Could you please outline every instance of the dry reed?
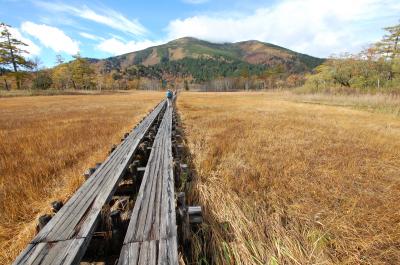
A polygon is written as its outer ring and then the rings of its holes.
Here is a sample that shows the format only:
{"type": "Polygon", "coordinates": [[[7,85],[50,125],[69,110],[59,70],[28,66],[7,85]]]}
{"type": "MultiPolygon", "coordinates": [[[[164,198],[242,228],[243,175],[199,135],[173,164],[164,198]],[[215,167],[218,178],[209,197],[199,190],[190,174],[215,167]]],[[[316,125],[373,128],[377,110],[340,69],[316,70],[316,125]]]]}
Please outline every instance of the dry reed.
{"type": "Polygon", "coordinates": [[[9,264],[34,235],[36,219],[39,215],[50,210],[50,202],[57,199],[66,200],[83,181],[82,173],[87,168],[103,160],[112,144],[118,143],[122,135],[133,127],[162,97],[162,93],[140,92],[134,92],[114,95],[30,97],[6,98],[0,99],[0,264],[9,264]]]}
{"type": "Polygon", "coordinates": [[[312,104],[319,104],[335,106],[350,107],[356,109],[365,110],[373,112],[391,114],[395,116],[400,117],[400,95],[396,94],[356,94],[344,95],[322,94],[296,94],[289,91],[279,92],[274,94],[279,98],[285,98],[294,101],[312,104]]]}
{"type": "Polygon", "coordinates": [[[400,264],[400,205],[398,201],[400,193],[400,121],[393,116],[360,111],[345,108],[292,102],[290,96],[281,101],[274,93],[183,93],[178,100],[178,108],[183,121],[197,176],[192,185],[192,200],[204,206],[205,224],[201,227],[205,241],[195,237],[193,253],[199,263],[207,260],[214,264],[400,264]]]}

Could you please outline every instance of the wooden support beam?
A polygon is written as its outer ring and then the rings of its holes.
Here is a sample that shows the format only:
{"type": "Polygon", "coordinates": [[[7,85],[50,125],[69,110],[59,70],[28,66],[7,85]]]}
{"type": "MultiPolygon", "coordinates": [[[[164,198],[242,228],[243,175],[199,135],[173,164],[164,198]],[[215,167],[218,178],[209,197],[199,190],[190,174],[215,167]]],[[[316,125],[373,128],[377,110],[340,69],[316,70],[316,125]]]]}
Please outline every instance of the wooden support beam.
{"type": "Polygon", "coordinates": [[[189,223],[192,224],[198,224],[202,223],[203,220],[202,215],[202,211],[201,206],[189,206],[187,210],[187,213],[189,217],[189,223]]]}
{"type": "Polygon", "coordinates": [[[61,201],[53,201],[51,204],[52,207],[52,211],[55,213],[59,211],[62,207],[63,206],[63,202],[61,201]]]}
{"type": "Polygon", "coordinates": [[[86,180],[95,172],[95,168],[90,168],[86,170],[83,175],[84,176],[86,180]]]}

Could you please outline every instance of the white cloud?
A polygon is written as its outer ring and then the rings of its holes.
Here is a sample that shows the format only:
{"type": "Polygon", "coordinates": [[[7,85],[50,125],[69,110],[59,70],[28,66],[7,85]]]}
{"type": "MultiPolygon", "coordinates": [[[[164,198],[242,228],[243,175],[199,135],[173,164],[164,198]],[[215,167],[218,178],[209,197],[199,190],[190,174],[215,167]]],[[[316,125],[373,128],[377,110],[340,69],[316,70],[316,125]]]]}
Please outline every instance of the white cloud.
{"type": "Polygon", "coordinates": [[[135,41],[123,42],[115,38],[111,38],[103,41],[98,44],[97,47],[100,50],[109,53],[113,55],[119,55],[144,49],[149,47],[159,45],[163,43],[160,41],[149,41],[151,40],[135,41]]]}
{"type": "Polygon", "coordinates": [[[207,2],[210,0],[181,0],[184,2],[190,4],[202,4],[207,2]]]}
{"type": "Polygon", "coordinates": [[[255,39],[272,43],[287,47],[294,50],[320,56],[328,56],[333,52],[337,53],[346,51],[353,52],[358,51],[363,45],[375,41],[380,28],[391,23],[396,22],[400,8],[398,0],[338,0],[334,1],[314,0],[284,0],[271,7],[262,7],[257,9],[252,13],[232,16],[226,13],[221,13],[213,15],[200,15],[171,21],[167,28],[168,38],[173,39],[186,36],[190,36],[217,42],[232,41],[239,41],[255,39]]]}
{"type": "Polygon", "coordinates": [[[37,24],[27,21],[22,23],[21,27],[22,31],[36,38],[45,46],[52,49],[56,52],[65,52],[72,55],[77,53],[79,50],[79,43],[68,36],[61,30],[55,27],[50,26],[43,24],[37,24]]]}
{"type": "Polygon", "coordinates": [[[79,36],[80,35],[85,38],[93,40],[101,40],[104,38],[95,35],[93,34],[88,33],[84,32],[79,32],[79,36]]]}
{"type": "Polygon", "coordinates": [[[39,46],[37,46],[34,42],[27,38],[26,38],[23,36],[22,35],[18,29],[14,28],[9,28],[9,30],[12,36],[17,39],[23,42],[29,46],[23,47],[21,47],[22,49],[27,51],[29,53],[28,56],[29,57],[37,55],[39,55],[41,50],[39,46]]]}
{"type": "Polygon", "coordinates": [[[147,33],[147,29],[141,25],[139,21],[135,19],[131,20],[126,17],[120,13],[112,9],[108,8],[103,8],[97,12],[91,9],[84,5],[79,7],[60,3],[45,2],[41,1],[34,2],[39,6],[47,9],[54,12],[60,12],[67,13],[71,15],[89,20],[97,23],[102,24],[117,30],[135,35],[141,36],[147,33]]]}

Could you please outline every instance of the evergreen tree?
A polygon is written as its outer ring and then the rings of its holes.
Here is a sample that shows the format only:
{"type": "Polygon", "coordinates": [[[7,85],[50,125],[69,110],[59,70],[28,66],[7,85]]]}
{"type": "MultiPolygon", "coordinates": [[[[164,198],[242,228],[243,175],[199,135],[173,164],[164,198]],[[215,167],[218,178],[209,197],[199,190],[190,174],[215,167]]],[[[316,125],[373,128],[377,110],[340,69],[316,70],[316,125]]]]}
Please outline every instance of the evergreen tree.
{"type": "Polygon", "coordinates": [[[17,39],[12,37],[9,30],[10,26],[0,22],[0,65],[13,70],[16,81],[17,87],[19,90],[21,87],[21,76],[19,72],[20,68],[28,68],[28,69],[32,68],[32,63],[24,58],[23,54],[28,54],[28,52],[22,48],[28,45],[17,39]]]}
{"type": "Polygon", "coordinates": [[[395,71],[393,71],[399,63],[400,57],[400,47],[399,49],[400,41],[400,24],[384,28],[385,31],[387,31],[382,40],[376,44],[377,50],[389,63],[391,66],[391,70],[389,73],[388,79],[391,80],[395,77],[395,71]]]}
{"type": "Polygon", "coordinates": [[[400,47],[399,49],[400,41],[400,24],[397,25],[384,28],[385,31],[387,31],[387,35],[386,33],[383,38],[377,45],[378,48],[382,55],[389,59],[399,58],[400,56],[400,47]]]}

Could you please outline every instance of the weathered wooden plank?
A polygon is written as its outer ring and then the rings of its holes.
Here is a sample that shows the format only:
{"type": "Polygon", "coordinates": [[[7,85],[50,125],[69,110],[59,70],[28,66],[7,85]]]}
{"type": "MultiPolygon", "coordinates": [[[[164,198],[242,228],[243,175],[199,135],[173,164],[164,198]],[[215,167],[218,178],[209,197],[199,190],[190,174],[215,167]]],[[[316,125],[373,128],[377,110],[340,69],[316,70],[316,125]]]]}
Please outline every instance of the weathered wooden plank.
{"type": "MultiPolygon", "coordinates": [[[[105,176],[113,173],[110,169],[115,169],[115,164],[118,163],[118,159],[123,159],[124,156],[129,155],[126,152],[130,145],[124,142],[118,152],[116,152],[112,159],[107,161],[102,165],[112,165],[108,167],[104,166],[99,168],[100,172],[106,171],[102,176],[97,176],[93,174],[90,180],[84,184],[81,188],[62,209],[37,236],[33,241],[34,242],[50,241],[65,240],[72,237],[76,230],[74,229],[82,220],[85,221],[86,217],[92,216],[90,210],[95,211],[100,207],[95,208],[95,201],[100,193],[104,193],[104,189],[114,188],[108,183],[114,182],[118,175],[118,171],[113,174],[114,178],[106,178],[105,176]]],[[[101,204],[103,200],[99,199],[97,204],[101,204]]]]}
{"type": "Polygon", "coordinates": [[[140,252],[139,257],[138,264],[148,264],[149,256],[149,241],[144,241],[144,242],[140,244],[140,252]]]}
{"type": "Polygon", "coordinates": [[[46,242],[35,244],[29,244],[29,250],[26,254],[28,255],[22,255],[14,262],[19,262],[16,264],[47,265],[70,264],[77,264],[80,260],[79,256],[83,255],[84,249],[81,247],[84,246],[84,239],[70,239],[72,240],[61,241],[54,243],[50,243],[46,242]]]}
{"type": "MultiPolygon", "coordinates": [[[[119,180],[119,177],[124,171],[129,158],[134,151],[131,145],[137,145],[151,124],[153,119],[145,119],[143,123],[137,127],[137,134],[134,134],[130,137],[115,151],[115,155],[109,160],[105,162],[101,168],[104,171],[96,171],[92,177],[93,182],[88,184],[89,189],[82,188],[80,199],[74,206],[74,211],[66,211],[67,216],[60,216],[59,219],[63,221],[56,229],[52,229],[51,231],[55,231],[54,234],[50,233],[46,235],[47,241],[64,240],[69,238],[76,232],[75,228],[84,217],[92,217],[101,211],[101,208],[112,192],[112,188],[116,186],[111,184],[119,180]],[[111,178],[107,178],[111,173],[112,177],[111,178]],[[108,167],[105,165],[111,165],[108,167]]],[[[92,227],[93,218],[89,219],[86,223],[90,227],[92,227]]],[[[89,230],[81,229],[79,231],[86,231],[90,232],[89,230]]],[[[51,229],[51,223],[49,223],[49,229],[51,229]]],[[[85,236],[84,233],[78,236],[85,236]]],[[[84,223],[79,225],[84,225],[84,223]]]]}
{"type": "Polygon", "coordinates": [[[170,237],[166,240],[167,242],[168,260],[168,264],[178,264],[178,252],[177,237],[175,236],[171,237],[170,237]]]}
{"type": "Polygon", "coordinates": [[[178,264],[177,242],[177,236],[172,236],[174,237],[170,237],[167,239],[161,239],[159,243],[159,247],[158,260],[157,264],[160,265],[178,264]]]}
{"type": "Polygon", "coordinates": [[[129,260],[128,260],[130,265],[132,264],[136,264],[139,258],[139,252],[140,244],[138,243],[132,243],[130,244],[129,253],[129,260]]]}
{"type": "Polygon", "coordinates": [[[168,257],[168,253],[167,248],[166,241],[165,239],[161,239],[159,242],[159,246],[158,261],[157,265],[164,264],[162,265],[167,264],[168,257]]]}
{"type": "Polygon", "coordinates": [[[166,103],[164,100],[130,133],[110,155],[105,161],[89,178],[32,241],[24,251],[19,256],[13,264],[77,264],[84,254],[88,245],[99,218],[102,207],[110,200],[131,159],[141,140],[149,129],[166,103]]]}
{"type": "Polygon", "coordinates": [[[169,133],[167,147],[166,145],[165,155],[170,159],[171,159],[170,163],[165,163],[163,171],[165,172],[163,183],[162,201],[161,208],[161,218],[164,218],[164,222],[162,224],[160,228],[160,238],[164,239],[172,236],[176,236],[176,224],[175,211],[174,188],[173,163],[172,158],[171,132],[172,128],[172,111],[171,113],[171,119],[169,119],[167,125],[169,133]]]}
{"type": "Polygon", "coordinates": [[[151,265],[156,265],[157,259],[158,245],[158,241],[154,240],[152,240],[151,242],[150,240],[149,251],[149,257],[148,264],[151,265]]]}
{"type": "Polygon", "coordinates": [[[123,246],[121,250],[121,255],[125,257],[128,257],[127,259],[121,259],[118,261],[118,265],[129,265],[129,248],[131,246],[127,245],[123,245],[123,246]]]}
{"type": "Polygon", "coordinates": [[[172,129],[172,105],[169,105],[166,110],[155,139],[144,174],[143,178],[131,217],[127,232],[124,241],[124,248],[129,247],[133,244],[138,244],[139,259],[135,259],[128,255],[126,251],[121,252],[119,260],[119,264],[138,264],[142,265],[147,264],[178,264],[176,221],[175,212],[174,185],[172,147],[171,137],[172,129]],[[129,259],[129,263],[125,262],[129,259]]]}

